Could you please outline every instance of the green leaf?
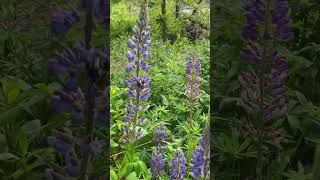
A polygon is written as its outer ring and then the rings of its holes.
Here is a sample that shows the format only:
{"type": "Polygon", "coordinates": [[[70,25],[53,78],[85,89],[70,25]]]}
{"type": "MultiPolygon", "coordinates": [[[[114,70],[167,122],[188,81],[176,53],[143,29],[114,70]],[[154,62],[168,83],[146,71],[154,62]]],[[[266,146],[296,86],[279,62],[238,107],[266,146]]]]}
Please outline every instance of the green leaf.
{"type": "Polygon", "coordinates": [[[20,158],[10,153],[4,152],[6,153],[1,153],[0,156],[0,161],[16,161],[20,159],[20,158]]]}
{"type": "Polygon", "coordinates": [[[19,79],[18,78],[17,82],[21,90],[25,91],[31,89],[31,86],[23,80],[19,79]]]}
{"type": "Polygon", "coordinates": [[[115,147],[119,146],[118,142],[117,144],[112,138],[110,141],[110,145],[111,147],[115,147]]]}
{"type": "Polygon", "coordinates": [[[161,96],[163,100],[163,104],[166,106],[170,105],[169,104],[169,101],[168,100],[165,96],[161,95],[161,96]]]}
{"type": "Polygon", "coordinates": [[[20,168],[18,169],[11,175],[12,179],[19,179],[25,176],[31,172],[35,169],[43,166],[47,166],[47,164],[48,163],[44,162],[37,161],[31,164],[27,164],[29,165],[24,168],[20,168]]]}
{"type": "Polygon", "coordinates": [[[252,140],[250,138],[246,138],[245,140],[240,146],[238,150],[238,152],[241,152],[245,150],[246,148],[247,150],[247,147],[251,144],[252,140]]]}
{"type": "Polygon", "coordinates": [[[41,129],[41,121],[38,119],[36,119],[25,123],[22,127],[22,128],[27,135],[31,135],[35,133],[40,131],[41,129]]]}
{"type": "Polygon", "coordinates": [[[129,180],[139,180],[139,178],[137,177],[135,172],[133,172],[129,174],[126,179],[129,180]]]}
{"type": "Polygon", "coordinates": [[[298,91],[295,91],[295,93],[300,103],[303,105],[307,104],[308,102],[306,98],[303,94],[298,91]]]}
{"type": "Polygon", "coordinates": [[[111,180],[117,180],[118,178],[118,177],[116,173],[112,167],[110,170],[110,174],[111,180]]]}
{"type": "Polygon", "coordinates": [[[20,93],[20,89],[18,88],[13,88],[15,89],[12,89],[8,92],[7,97],[7,103],[10,104],[14,103],[16,99],[20,93]]]}
{"type": "Polygon", "coordinates": [[[288,115],[288,121],[291,127],[295,129],[300,129],[301,125],[300,127],[300,121],[298,117],[293,115],[288,115]]]}
{"type": "Polygon", "coordinates": [[[221,110],[226,108],[230,109],[228,108],[233,107],[239,102],[239,98],[235,97],[226,97],[228,98],[223,98],[219,106],[219,110],[221,110]]]}
{"type": "Polygon", "coordinates": [[[25,156],[28,152],[29,144],[26,134],[23,132],[22,131],[19,137],[19,145],[22,156],[25,156]]]}

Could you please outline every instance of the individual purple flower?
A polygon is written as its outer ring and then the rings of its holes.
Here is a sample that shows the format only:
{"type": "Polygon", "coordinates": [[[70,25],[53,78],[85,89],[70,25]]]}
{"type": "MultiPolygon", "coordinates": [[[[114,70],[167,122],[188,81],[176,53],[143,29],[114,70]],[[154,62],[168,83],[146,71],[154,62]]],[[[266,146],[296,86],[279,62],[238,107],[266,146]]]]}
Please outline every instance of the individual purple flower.
{"type": "Polygon", "coordinates": [[[128,47],[132,49],[136,49],[138,45],[137,42],[137,41],[133,36],[131,40],[130,38],[128,42],[128,47]]]}
{"type": "Polygon", "coordinates": [[[130,65],[127,65],[125,70],[126,70],[127,73],[129,73],[136,68],[135,67],[133,64],[128,64],[130,65]]]}
{"type": "Polygon", "coordinates": [[[129,51],[126,56],[128,60],[129,61],[133,61],[135,57],[135,53],[134,55],[131,51],[129,51]]]}
{"type": "Polygon", "coordinates": [[[240,54],[240,57],[244,60],[249,63],[261,63],[262,61],[262,57],[261,53],[262,51],[258,44],[257,43],[249,42],[247,48],[243,49],[240,54]]]}
{"type": "Polygon", "coordinates": [[[65,10],[60,10],[55,12],[51,17],[51,31],[55,34],[60,35],[65,33],[66,32],[75,24],[80,21],[79,13],[75,10],[74,9],[69,11],[65,10]]]}
{"type": "Polygon", "coordinates": [[[183,152],[179,149],[178,148],[175,152],[175,154],[171,162],[170,173],[169,171],[170,176],[170,180],[183,180],[186,175],[187,169],[187,161],[183,152]]]}
{"type": "Polygon", "coordinates": [[[77,123],[82,122],[83,118],[84,120],[84,115],[82,111],[74,111],[73,113],[72,111],[71,117],[73,121],[73,123],[77,123]]]}
{"type": "Polygon", "coordinates": [[[151,66],[144,61],[142,60],[136,62],[141,69],[145,71],[149,71],[151,67],[151,66]]]}
{"type": "Polygon", "coordinates": [[[101,156],[102,152],[101,145],[101,143],[97,141],[93,141],[88,144],[83,145],[82,148],[82,153],[85,154],[89,154],[95,156],[101,156]]]}
{"type": "Polygon", "coordinates": [[[151,54],[149,52],[145,52],[144,55],[144,56],[146,59],[150,59],[151,58],[151,54]]]}
{"type": "Polygon", "coordinates": [[[59,113],[67,111],[67,110],[71,105],[71,103],[66,99],[62,97],[56,96],[54,96],[51,100],[51,106],[54,112],[58,112],[59,113]]]}
{"type": "Polygon", "coordinates": [[[156,148],[153,152],[151,158],[150,165],[151,163],[151,169],[152,179],[156,179],[161,176],[162,173],[164,173],[165,167],[165,162],[163,153],[156,148]]]}

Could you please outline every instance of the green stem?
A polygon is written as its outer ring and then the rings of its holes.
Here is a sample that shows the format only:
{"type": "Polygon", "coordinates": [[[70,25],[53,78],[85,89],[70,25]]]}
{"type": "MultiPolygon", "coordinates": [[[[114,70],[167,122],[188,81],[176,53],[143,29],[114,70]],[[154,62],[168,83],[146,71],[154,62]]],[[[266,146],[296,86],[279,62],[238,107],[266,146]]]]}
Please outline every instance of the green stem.
{"type": "Polygon", "coordinates": [[[314,160],[313,167],[313,180],[319,180],[320,178],[320,170],[319,172],[320,166],[320,144],[317,144],[316,147],[314,160]]]}
{"type": "Polygon", "coordinates": [[[257,180],[262,180],[263,168],[263,163],[262,156],[263,158],[262,149],[262,143],[259,143],[258,146],[257,162],[256,172],[257,176],[257,180]]]}
{"type": "MultiPolygon", "coordinates": [[[[93,116],[94,112],[93,111],[95,102],[95,98],[90,95],[86,95],[85,100],[86,98],[85,116],[86,114],[86,136],[85,134],[83,145],[89,144],[92,142],[93,138],[93,132],[95,124],[93,116]]],[[[86,14],[86,22],[84,31],[85,35],[85,44],[87,50],[91,49],[91,41],[93,25],[93,15],[94,11],[93,6],[93,1],[90,1],[91,5],[89,6],[91,7],[86,14]]],[[[82,160],[81,159],[80,171],[79,180],[85,180],[86,178],[87,170],[89,162],[90,156],[89,154],[85,154],[82,160]]],[[[91,83],[90,85],[89,83],[89,87],[94,87],[95,83],[91,83]]]]}
{"type": "MultiPolygon", "coordinates": [[[[265,40],[262,40],[263,49],[262,70],[260,73],[259,78],[259,117],[260,122],[258,123],[259,125],[257,133],[258,133],[258,148],[257,157],[256,176],[257,180],[262,180],[263,178],[263,141],[262,132],[261,132],[264,126],[265,117],[264,116],[264,95],[265,97],[264,88],[264,83],[265,85],[264,79],[264,75],[267,71],[268,69],[266,66],[268,61],[267,59],[268,55],[267,44],[269,42],[265,42],[265,40]]],[[[264,30],[267,31],[269,30],[270,12],[270,0],[268,0],[266,9],[266,13],[264,30]]]]}

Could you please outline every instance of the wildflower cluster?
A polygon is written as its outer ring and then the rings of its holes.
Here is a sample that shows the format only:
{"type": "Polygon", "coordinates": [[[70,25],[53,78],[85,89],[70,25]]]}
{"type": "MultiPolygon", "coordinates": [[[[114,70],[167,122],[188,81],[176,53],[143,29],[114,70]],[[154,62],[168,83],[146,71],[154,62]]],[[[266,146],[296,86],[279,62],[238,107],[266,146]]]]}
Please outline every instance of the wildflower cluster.
{"type": "MultiPolygon", "coordinates": [[[[245,13],[247,21],[242,33],[243,37],[247,40],[248,46],[241,53],[241,57],[248,63],[256,67],[255,70],[243,73],[239,78],[240,84],[246,89],[241,95],[241,104],[248,115],[254,116],[258,116],[262,124],[266,124],[272,120],[283,116],[286,114],[286,110],[284,94],[286,91],[284,84],[287,78],[287,70],[288,66],[285,58],[277,49],[278,42],[288,41],[290,34],[288,12],[288,2],[285,0],[277,0],[273,3],[265,0],[251,0],[245,7],[245,13]]],[[[252,128],[249,130],[264,136],[264,138],[277,138],[273,135],[278,133],[261,133],[265,131],[265,127],[261,126],[259,130],[252,128]]],[[[280,132],[280,128],[275,128],[274,131],[280,132]]]]}
{"type": "Polygon", "coordinates": [[[144,136],[144,130],[141,126],[146,123],[147,119],[142,116],[142,112],[147,110],[149,106],[145,104],[143,106],[143,101],[146,101],[150,96],[150,79],[145,75],[141,75],[141,70],[146,72],[150,69],[150,65],[145,61],[151,58],[151,56],[148,50],[151,46],[150,33],[149,34],[150,27],[148,24],[147,12],[145,3],[141,7],[139,18],[136,20],[137,26],[132,30],[133,34],[132,38],[128,42],[128,46],[130,49],[127,54],[126,57],[129,62],[125,69],[128,74],[134,72],[134,75],[126,80],[126,85],[128,89],[126,96],[133,100],[126,105],[127,110],[127,114],[124,118],[124,122],[127,124],[123,126],[123,135],[121,139],[123,143],[133,142],[139,139],[144,136]]]}

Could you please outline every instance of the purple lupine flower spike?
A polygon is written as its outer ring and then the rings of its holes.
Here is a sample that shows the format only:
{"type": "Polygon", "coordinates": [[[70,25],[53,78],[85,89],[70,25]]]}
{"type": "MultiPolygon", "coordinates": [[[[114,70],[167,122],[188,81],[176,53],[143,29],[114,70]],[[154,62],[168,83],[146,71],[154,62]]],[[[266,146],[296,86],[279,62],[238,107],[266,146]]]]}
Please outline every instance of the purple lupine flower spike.
{"type": "Polygon", "coordinates": [[[194,177],[198,177],[202,175],[202,167],[204,164],[204,152],[202,147],[201,146],[197,146],[193,152],[192,157],[192,164],[193,166],[191,168],[193,178],[194,177]]]}
{"type": "Polygon", "coordinates": [[[153,179],[155,179],[161,175],[164,171],[165,164],[164,157],[164,153],[167,151],[165,147],[167,144],[167,137],[166,126],[162,124],[158,126],[156,130],[155,135],[156,146],[154,151],[153,152],[151,160],[151,171],[153,179]]]}
{"type": "Polygon", "coordinates": [[[163,152],[162,152],[156,148],[153,152],[152,155],[150,165],[151,163],[151,170],[152,178],[155,179],[159,177],[160,177],[161,174],[164,173],[165,167],[165,162],[163,152]]]}
{"type": "Polygon", "coordinates": [[[129,142],[134,142],[144,136],[145,131],[141,126],[147,122],[147,118],[139,117],[143,114],[138,112],[147,110],[147,106],[141,104],[145,104],[147,99],[151,96],[150,89],[150,79],[145,75],[141,75],[141,73],[145,73],[150,70],[151,66],[146,61],[151,58],[151,54],[148,51],[151,45],[148,21],[147,16],[146,4],[142,4],[139,16],[136,27],[132,31],[133,35],[128,41],[129,50],[126,55],[127,60],[130,62],[125,69],[127,73],[134,73],[134,75],[126,79],[126,85],[128,89],[126,96],[132,100],[127,105],[127,113],[124,118],[124,122],[127,124],[123,126],[123,134],[121,138],[122,142],[126,143],[129,142]]]}
{"type": "MultiPolygon", "coordinates": [[[[245,62],[256,65],[259,70],[253,70],[249,72],[242,73],[239,77],[239,82],[245,89],[241,94],[241,105],[248,115],[259,113],[262,124],[268,124],[268,127],[254,127],[249,118],[246,119],[242,129],[248,129],[245,131],[251,131],[256,133],[260,138],[267,139],[271,139],[278,143],[281,136],[282,129],[271,123],[268,123],[272,120],[285,116],[287,112],[284,96],[287,90],[285,86],[285,82],[287,78],[288,64],[285,57],[280,52],[274,44],[288,40],[290,35],[289,20],[288,13],[289,9],[287,0],[275,0],[274,3],[264,0],[250,0],[245,7],[246,23],[243,32],[243,37],[247,42],[247,47],[243,49],[240,55],[245,62]]],[[[246,132],[242,134],[248,134],[246,132]]]]}
{"type": "Polygon", "coordinates": [[[171,162],[171,166],[169,174],[170,174],[170,180],[183,180],[186,175],[187,169],[187,161],[183,152],[179,149],[178,148],[175,152],[175,154],[171,162]]]}
{"type": "Polygon", "coordinates": [[[198,145],[193,152],[192,157],[191,177],[198,178],[201,176],[205,177],[209,177],[210,175],[209,167],[210,159],[210,134],[209,127],[206,127],[204,133],[204,134],[202,137],[199,141],[198,145]]]}
{"type": "MultiPolygon", "coordinates": [[[[105,80],[106,72],[108,61],[106,54],[95,48],[88,49],[84,48],[82,42],[78,46],[73,49],[67,49],[62,53],[55,56],[49,63],[49,68],[59,75],[62,74],[66,76],[66,79],[59,90],[55,92],[55,94],[51,102],[53,110],[61,113],[72,109],[71,115],[72,121],[75,125],[81,126],[84,115],[88,111],[86,108],[90,103],[90,111],[92,115],[92,119],[89,119],[98,123],[94,124],[105,126],[107,125],[106,121],[107,117],[107,95],[105,92],[105,80]],[[81,73],[88,75],[81,80],[81,84],[78,74],[81,73]],[[103,80],[103,86],[99,85],[103,80]]],[[[70,176],[77,176],[79,173],[80,165],[74,162],[67,163],[75,157],[73,153],[75,148],[78,149],[77,144],[73,144],[66,142],[64,138],[54,136],[48,138],[48,145],[65,155],[65,166],[66,173],[70,176]]],[[[90,154],[90,156],[95,156],[99,155],[99,149],[91,143],[88,153],[84,153],[81,155],[90,154]]],[[[87,145],[84,143],[79,146],[80,149],[85,149],[87,145]]],[[[64,133],[58,132],[59,135],[64,133]]]]}
{"type": "Polygon", "coordinates": [[[167,131],[166,126],[161,124],[156,130],[155,134],[156,148],[160,150],[160,151],[164,153],[168,151],[167,150],[165,146],[167,145],[167,137],[168,135],[166,129],[167,131]]]}
{"type": "Polygon", "coordinates": [[[187,59],[185,74],[186,74],[185,94],[189,99],[189,104],[193,104],[197,102],[197,101],[200,97],[200,82],[201,68],[201,64],[200,57],[198,53],[193,57],[187,59]]]}

